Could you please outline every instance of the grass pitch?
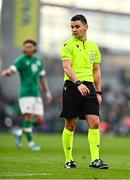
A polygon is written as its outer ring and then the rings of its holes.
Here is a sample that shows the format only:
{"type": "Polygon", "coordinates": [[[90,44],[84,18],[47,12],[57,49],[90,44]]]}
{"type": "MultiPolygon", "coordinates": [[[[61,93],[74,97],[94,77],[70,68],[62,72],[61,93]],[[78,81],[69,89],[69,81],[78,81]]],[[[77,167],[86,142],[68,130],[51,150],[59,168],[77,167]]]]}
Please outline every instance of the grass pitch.
{"type": "Polygon", "coordinates": [[[10,134],[0,134],[0,179],[130,179],[130,137],[116,137],[108,135],[102,135],[101,140],[101,157],[104,161],[108,163],[110,167],[108,170],[90,169],[88,166],[90,160],[90,156],[88,144],[87,139],[87,135],[75,135],[74,141],[74,145],[73,156],[79,169],[66,169],[63,167],[64,163],[64,157],[61,140],[61,134],[51,134],[49,135],[45,134],[35,135],[35,139],[38,145],[42,146],[42,150],[38,152],[33,152],[27,147],[27,143],[25,138],[23,138],[23,149],[16,149],[15,144],[14,137],[10,134]]]}

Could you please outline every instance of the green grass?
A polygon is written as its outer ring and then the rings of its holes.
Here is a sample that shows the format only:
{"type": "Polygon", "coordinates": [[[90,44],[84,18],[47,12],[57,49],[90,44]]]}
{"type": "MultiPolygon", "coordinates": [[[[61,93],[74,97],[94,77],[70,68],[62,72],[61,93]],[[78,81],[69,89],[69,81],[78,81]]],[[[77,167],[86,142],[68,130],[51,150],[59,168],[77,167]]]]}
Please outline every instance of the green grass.
{"type": "Polygon", "coordinates": [[[45,134],[35,135],[35,139],[38,145],[42,146],[42,150],[39,152],[33,152],[28,149],[27,144],[25,138],[23,138],[23,149],[16,149],[14,142],[14,137],[10,134],[0,134],[0,179],[130,179],[130,137],[118,137],[102,135],[101,140],[102,138],[101,149],[101,155],[102,159],[108,163],[110,167],[108,170],[89,169],[88,164],[90,160],[90,156],[87,139],[87,135],[75,135],[74,142],[74,151],[73,156],[79,168],[77,169],[66,169],[63,167],[64,161],[64,156],[61,141],[61,134],[53,134],[49,135],[45,134]]]}

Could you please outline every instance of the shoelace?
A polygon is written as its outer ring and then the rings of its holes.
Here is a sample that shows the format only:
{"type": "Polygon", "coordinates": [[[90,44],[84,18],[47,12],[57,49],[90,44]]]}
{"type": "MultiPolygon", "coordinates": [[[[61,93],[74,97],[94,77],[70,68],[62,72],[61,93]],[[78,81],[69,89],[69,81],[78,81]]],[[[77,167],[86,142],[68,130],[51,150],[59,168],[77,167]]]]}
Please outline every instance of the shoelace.
{"type": "Polygon", "coordinates": [[[98,167],[102,162],[100,159],[98,161],[97,159],[94,163],[94,165],[98,167]]]}

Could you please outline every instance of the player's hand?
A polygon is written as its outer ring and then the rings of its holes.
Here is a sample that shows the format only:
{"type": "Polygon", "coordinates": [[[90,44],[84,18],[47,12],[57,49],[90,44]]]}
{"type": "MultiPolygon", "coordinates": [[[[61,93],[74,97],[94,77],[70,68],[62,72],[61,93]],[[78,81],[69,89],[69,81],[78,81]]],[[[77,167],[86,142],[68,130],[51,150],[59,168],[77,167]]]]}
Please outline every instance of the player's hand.
{"type": "Polygon", "coordinates": [[[48,105],[52,102],[52,95],[50,91],[47,91],[45,95],[46,97],[46,101],[48,105]]]}
{"type": "Polygon", "coordinates": [[[7,70],[4,70],[1,74],[2,77],[6,77],[11,75],[12,71],[9,69],[5,69],[7,70]]]}
{"type": "Polygon", "coordinates": [[[90,94],[90,90],[87,88],[88,87],[83,84],[81,84],[77,87],[80,92],[83,96],[85,96],[89,94],[90,94]]]}
{"type": "Polygon", "coordinates": [[[102,100],[102,96],[100,94],[96,94],[97,96],[98,103],[101,104],[102,100]]]}

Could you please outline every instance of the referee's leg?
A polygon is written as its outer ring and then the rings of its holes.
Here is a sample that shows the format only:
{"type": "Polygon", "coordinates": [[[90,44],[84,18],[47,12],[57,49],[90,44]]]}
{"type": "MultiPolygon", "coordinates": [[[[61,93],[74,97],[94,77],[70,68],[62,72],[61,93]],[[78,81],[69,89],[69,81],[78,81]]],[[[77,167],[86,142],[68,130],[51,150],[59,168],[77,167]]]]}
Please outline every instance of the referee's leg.
{"type": "Polygon", "coordinates": [[[90,148],[91,156],[91,161],[89,165],[89,167],[103,169],[108,169],[108,165],[103,161],[100,158],[99,152],[100,144],[100,132],[99,128],[100,120],[98,115],[87,115],[85,116],[89,127],[88,134],[88,140],[90,148]]]}
{"type": "Polygon", "coordinates": [[[62,135],[62,139],[63,147],[65,155],[65,165],[70,162],[73,162],[72,152],[73,146],[73,137],[77,122],[77,118],[72,118],[74,119],[65,119],[65,123],[62,135]]]}
{"type": "Polygon", "coordinates": [[[99,121],[99,116],[95,115],[86,115],[86,119],[88,124],[89,129],[88,132],[88,140],[90,147],[91,156],[91,160],[93,161],[97,159],[99,159],[99,155],[100,139],[99,125],[100,119],[99,121]]]}

